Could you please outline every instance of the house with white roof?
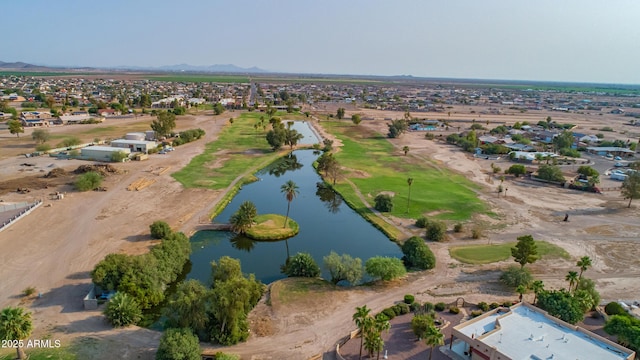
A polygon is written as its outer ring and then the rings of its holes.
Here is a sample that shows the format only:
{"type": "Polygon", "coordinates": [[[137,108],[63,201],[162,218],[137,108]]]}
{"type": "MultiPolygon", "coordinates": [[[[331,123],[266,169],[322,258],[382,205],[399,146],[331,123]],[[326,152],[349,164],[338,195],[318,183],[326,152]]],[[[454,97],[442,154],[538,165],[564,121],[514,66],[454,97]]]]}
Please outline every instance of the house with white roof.
{"type": "Polygon", "coordinates": [[[519,303],[509,308],[497,308],[471,320],[453,327],[450,349],[463,359],[484,360],[534,359],[541,360],[555,359],[582,360],[635,360],[635,352],[607,339],[578,326],[572,325],[556,318],[544,311],[526,303],[519,303]]]}

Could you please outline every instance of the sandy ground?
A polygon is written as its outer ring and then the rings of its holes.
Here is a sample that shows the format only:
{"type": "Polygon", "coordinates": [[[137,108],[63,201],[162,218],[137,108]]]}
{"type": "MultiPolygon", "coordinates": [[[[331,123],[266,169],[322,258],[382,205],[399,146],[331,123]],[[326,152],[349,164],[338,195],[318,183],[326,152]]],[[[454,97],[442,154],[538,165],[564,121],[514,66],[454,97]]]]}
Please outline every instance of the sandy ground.
{"type": "MultiPolygon", "coordinates": [[[[405,279],[372,288],[341,289],[285,306],[268,306],[265,297],[251,315],[252,323],[271,329],[268,336],[253,336],[245,343],[224,350],[242,355],[244,359],[300,359],[327,352],[354,327],[351,318],[355,307],[366,304],[377,312],[412,292],[421,301],[452,301],[461,295],[468,301],[497,301],[516,298],[498,285],[499,268],[513,262],[480,266],[468,266],[451,259],[447,250],[452,245],[510,241],[523,234],[531,234],[537,239],[550,241],[563,247],[574,257],[589,255],[595,264],[585,275],[594,278],[604,299],[640,298],[638,235],[640,228],[638,205],[628,209],[618,193],[592,194],[551,188],[520,181],[506,180],[508,197],[498,197],[495,189],[499,180],[489,177],[490,164],[485,160],[475,159],[451,146],[424,139],[423,133],[409,133],[391,141],[399,150],[406,145],[412,148],[408,155],[459,171],[484,188],[477,194],[488,202],[497,216],[473,219],[487,226],[487,237],[472,241],[468,234],[452,236],[450,242],[431,244],[439,263],[435,270],[411,275],[405,279]],[[568,224],[561,221],[566,211],[572,215],[568,224]]],[[[189,232],[206,219],[206,215],[222,192],[183,188],[169,176],[203,151],[205,143],[213,140],[227,118],[238,114],[227,113],[217,118],[205,113],[181,119],[178,123],[181,128],[202,127],[207,133],[205,140],[181,146],[168,155],[152,155],[148,161],[117,165],[123,173],[107,177],[107,192],[73,193],[66,184],[58,188],[68,193],[64,200],[54,201],[47,199],[52,188],[33,191],[25,195],[10,193],[0,196],[5,201],[24,201],[42,198],[46,204],[0,234],[0,307],[22,303],[34,312],[35,336],[49,335],[68,344],[75,338],[95,350],[91,357],[97,359],[114,357],[152,359],[160,334],[154,331],[133,327],[122,330],[111,330],[99,312],[82,310],[82,298],[90,287],[89,271],[109,252],[141,253],[152,244],[148,235],[148,225],[155,220],[165,220],[174,228],[189,232]],[[126,186],[141,178],[152,178],[156,182],[141,191],[128,191],[126,186]],[[19,295],[27,286],[34,286],[43,297],[27,302],[19,295]]],[[[574,267],[574,262],[553,260],[536,262],[531,268],[551,288],[564,286],[564,274],[574,267]]],[[[26,159],[13,157],[0,161],[0,175],[4,179],[25,175],[20,166],[26,159]]],[[[81,162],[38,158],[33,171],[48,170],[51,164],[68,169],[76,168],[81,162]]],[[[365,121],[360,125],[386,133],[385,117],[392,116],[375,112],[375,121],[365,121]]],[[[404,232],[411,233],[416,231],[405,221],[404,232]]],[[[388,219],[399,224],[399,219],[388,219]]]]}

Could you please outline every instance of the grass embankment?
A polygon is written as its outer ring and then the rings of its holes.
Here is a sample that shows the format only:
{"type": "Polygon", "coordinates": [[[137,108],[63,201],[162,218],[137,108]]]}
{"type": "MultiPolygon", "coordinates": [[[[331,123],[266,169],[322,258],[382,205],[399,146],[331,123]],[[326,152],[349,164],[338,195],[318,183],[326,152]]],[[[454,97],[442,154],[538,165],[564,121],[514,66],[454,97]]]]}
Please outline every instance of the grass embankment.
{"type": "MultiPolygon", "coordinates": [[[[54,348],[48,349],[44,348],[38,349],[24,349],[26,354],[30,360],[75,360],[79,357],[75,355],[69,347],[62,347],[60,348],[54,348]]],[[[16,349],[3,349],[0,355],[0,360],[12,360],[16,358],[16,349]]]]}
{"type": "Polygon", "coordinates": [[[258,215],[255,219],[256,224],[247,230],[245,235],[251,239],[264,241],[285,239],[296,235],[299,231],[299,226],[295,221],[290,218],[287,221],[287,227],[284,226],[285,220],[285,216],[274,214],[264,214],[262,215],[258,215]]]}
{"type": "Polygon", "coordinates": [[[393,209],[391,215],[401,218],[409,218],[416,219],[423,216],[445,220],[460,221],[469,220],[475,213],[483,213],[487,211],[484,203],[479,200],[474,191],[478,187],[462,176],[445,169],[439,169],[431,163],[412,156],[403,156],[383,135],[343,121],[322,121],[322,126],[342,141],[343,147],[335,155],[342,166],[349,169],[346,175],[367,199],[368,204],[363,204],[351,185],[344,181],[339,181],[335,188],[352,207],[368,219],[377,218],[369,211],[369,206],[374,204],[374,199],[379,193],[388,192],[393,193],[393,209]],[[407,178],[413,178],[409,208],[407,213],[409,189],[407,178]]]}
{"type": "Polygon", "coordinates": [[[270,299],[273,304],[281,305],[292,304],[299,304],[302,302],[316,301],[323,297],[327,296],[331,291],[337,289],[334,285],[327,281],[319,278],[287,278],[275,282],[270,285],[270,299]],[[311,293],[311,299],[309,296],[311,293]]]}
{"type": "MultiPolygon", "coordinates": [[[[507,260],[511,257],[511,250],[516,244],[516,242],[510,242],[508,243],[493,245],[475,245],[455,247],[450,248],[450,255],[455,259],[461,262],[471,264],[485,264],[507,260]]],[[[536,241],[538,253],[541,259],[561,258],[569,260],[570,256],[565,250],[560,247],[545,241],[536,241]]]]}

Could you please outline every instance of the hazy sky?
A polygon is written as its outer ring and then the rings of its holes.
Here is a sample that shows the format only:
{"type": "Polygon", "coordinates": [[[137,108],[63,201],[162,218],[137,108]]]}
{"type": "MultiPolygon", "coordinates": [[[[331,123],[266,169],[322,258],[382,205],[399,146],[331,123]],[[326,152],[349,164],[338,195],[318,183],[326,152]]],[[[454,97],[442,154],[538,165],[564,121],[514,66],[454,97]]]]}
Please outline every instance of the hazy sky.
{"type": "Polygon", "coordinates": [[[103,67],[124,65],[155,66],[185,63],[193,65],[231,64],[243,67],[256,66],[269,71],[344,74],[403,75],[438,77],[596,82],[640,84],[640,1],[636,0],[438,0],[393,1],[361,0],[254,0],[185,0],[179,1],[157,0],[27,0],[2,1],[0,21],[0,60],[62,66],[75,65],[103,67]]]}

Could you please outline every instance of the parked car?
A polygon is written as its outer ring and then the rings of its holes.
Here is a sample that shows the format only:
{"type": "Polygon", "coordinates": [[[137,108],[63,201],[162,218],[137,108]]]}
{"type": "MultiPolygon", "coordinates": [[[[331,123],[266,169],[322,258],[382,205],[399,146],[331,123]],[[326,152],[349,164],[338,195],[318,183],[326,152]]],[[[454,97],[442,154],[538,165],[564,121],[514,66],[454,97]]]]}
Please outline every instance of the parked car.
{"type": "Polygon", "coordinates": [[[611,154],[606,154],[605,157],[608,158],[613,158],[613,155],[611,154]]]}
{"type": "Polygon", "coordinates": [[[160,154],[167,154],[167,151],[165,150],[161,150],[157,153],[160,154]]]}
{"type": "Polygon", "coordinates": [[[617,156],[613,159],[617,161],[619,160],[621,160],[623,159],[619,156],[617,156]]]}
{"type": "Polygon", "coordinates": [[[626,165],[626,164],[619,162],[617,162],[613,165],[616,167],[625,167],[626,165]]]}

